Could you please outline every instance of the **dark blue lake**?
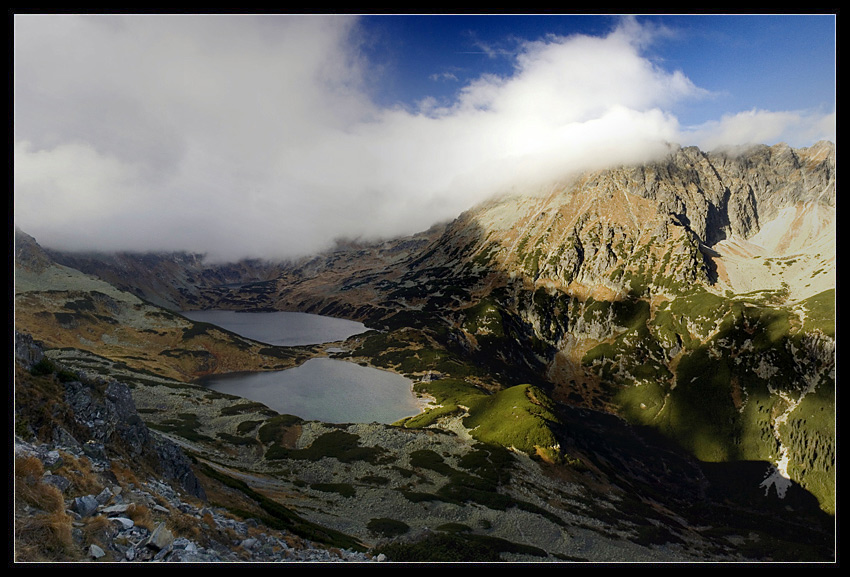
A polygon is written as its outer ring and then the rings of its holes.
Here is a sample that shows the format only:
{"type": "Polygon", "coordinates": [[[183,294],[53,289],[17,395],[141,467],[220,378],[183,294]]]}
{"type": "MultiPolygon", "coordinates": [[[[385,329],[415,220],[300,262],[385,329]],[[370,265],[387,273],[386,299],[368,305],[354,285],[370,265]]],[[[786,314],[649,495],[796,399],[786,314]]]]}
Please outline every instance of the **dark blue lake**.
{"type": "MultiPolygon", "coordinates": [[[[402,418],[420,413],[421,409],[412,390],[412,381],[398,374],[341,360],[326,358],[314,358],[297,367],[283,371],[238,373],[205,377],[199,383],[211,389],[263,403],[279,413],[296,415],[304,419],[333,423],[392,423],[402,418]]],[[[302,313],[249,313],[226,311],[198,311],[181,313],[188,318],[217,325],[243,336],[271,344],[289,346],[335,342],[367,330],[361,323],[302,313]]]]}
{"type": "Polygon", "coordinates": [[[317,344],[344,340],[351,336],[368,331],[367,327],[360,322],[299,312],[249,312],[218,310],[184,311],[182,315],[194,321],[211,323],[251,339],[270,344],[282,346],[293,346],[317,344]]]}

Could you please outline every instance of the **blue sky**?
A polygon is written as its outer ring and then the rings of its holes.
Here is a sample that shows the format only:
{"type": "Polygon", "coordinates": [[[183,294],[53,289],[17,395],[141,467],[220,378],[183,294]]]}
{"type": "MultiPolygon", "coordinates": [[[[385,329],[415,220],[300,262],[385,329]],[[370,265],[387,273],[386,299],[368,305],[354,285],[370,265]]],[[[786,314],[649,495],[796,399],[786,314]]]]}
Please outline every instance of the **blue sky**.
{"type": "MultiPolygon", "coordinates": [[[[834,14],[816,15],[766,15],[634,16],[640,24],[657,28],[656,38],[646,51],[646,56],[662,68],[681,71],[698,86],[710,92],[710,96],[676,106],[681,125],[694,126],[730,114],[753,109],[776,110],[833,110],[835,105],[835,70],[836,30],[834,14]]],[[[518,42],[579,34],[604,36],[616,28],[622,17],[614,15],[514,16],[372,16],[363,18],[363,27],[373,43],[364,49],[371,61],[387,67],[376,92],[376,100],[384,105],[401,104],[409,107],[428,95],[450,100],[464,84],[484,73],[511,75],[518,42]]]]}
{"type": "Polygon", "coordinates": [[[402,104],[411,105],[428,96],[451,100],[464,84],[486,73],[504,75],[511,75],[518,41],[538,40],[549,35],[567,36],[575,33],[602,34],[609,32],[616,24],[617,18],[608,16],[575,16],[569,17],[535,16],[410,16],[368,16],[363,18],[362,25],[371,42],[364,47],[370,60],[380,66],[387,66],[375,96],[384,105],[402,104]]]}
{"type": "Polygon", "coordinates": [[[379,238],[416,232],[453,217],[490,196],[507,191],[531,193],[582,170],[652,160],[667,152],[671,144],[700,146],[704,150],[741,145],[787,143],[800,148],[835,136],[835,16],[542,16],[172,15],[15,15],[14,23],[15,223],[47,246],[77,249],[132,250],[192,250],[231,260],[245,256],[294,257],[329,247],[339,237],[379,238]]]}

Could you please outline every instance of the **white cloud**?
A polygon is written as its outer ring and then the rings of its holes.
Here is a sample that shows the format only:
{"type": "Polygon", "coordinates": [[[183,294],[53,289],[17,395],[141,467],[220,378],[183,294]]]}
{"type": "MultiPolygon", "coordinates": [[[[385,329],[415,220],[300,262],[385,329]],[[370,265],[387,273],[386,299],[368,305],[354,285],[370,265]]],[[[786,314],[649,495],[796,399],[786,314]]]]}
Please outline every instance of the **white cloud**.
{"type": "MultiPolygon", "coordinates": [[[[681,73],[663,71],[640,54],[652,32],[629,19],[607,37],[556,37],[520,45],[512,76],[482,76],[465,86],[457,103],[445,108],[426,98],[417,112],[377,108],[368,97],[369,66],[359,58],[357,20],[347,17],[15,16],[15,223],[46,245],[85,249],[179,249],[205,251],[222,258],[297,256],[328,247],[338,237],[377,237],[412,233],[454,216],[490,195],[512,187],[539,184],[584,168],[647,160],[682,135],[675,117],[663,111],[672,103],[704,94],[681,73]]],[[[714,133],[732,135],[743,120],[725,120],[700,132],[709,143],[714,133]]]]}
{"type": "Polygon", "coordinates": [[[752,144],[784,142],[794,147],[808,146],[815,141],[824,139],[834,141],[836,134],[836,120],[834,111],[829,113],[806,111],[768,111],[756,109],[731,115],[725,115],[718,121],[708,122],[689,131],[689,139],[706,151],[723,147],[752,144]]]}
{"type": "Polygon", "coordinates": [[[29,141],[15,143],[14,156],[15,185],[29,192],[15,199],[30,211],[42,207],[49,209],[51,204],[56,205],[56,210],[45,210],[43,217],[58,217],[57,223],[63,222],[61,214],[78,208],[85,211],[106,214],[116,210],[130,209],[129,194],[113,194],[119,191],[126,192],[127,180],[134,180],[136,168],[115,159],[102,156],[87,144],[75,143],[61,144],[49,150],[34,150],[29,141]]]}
{"type": "Polygon", "coordinates": [[[445,81],[458,82],[459,80],[457,75],[452,72],[442,72],[440,73],[436,73],[429,76],[429,79],[436,82],[447,82],[445,81]]]}

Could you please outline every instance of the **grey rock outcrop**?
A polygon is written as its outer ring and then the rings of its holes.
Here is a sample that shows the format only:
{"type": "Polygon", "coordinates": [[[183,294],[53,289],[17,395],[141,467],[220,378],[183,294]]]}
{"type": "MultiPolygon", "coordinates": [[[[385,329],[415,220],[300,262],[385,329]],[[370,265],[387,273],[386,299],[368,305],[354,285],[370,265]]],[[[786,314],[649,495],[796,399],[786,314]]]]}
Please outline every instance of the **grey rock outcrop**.
{"type": "Polygon", "coordinates": [[[34,366],[43,359],[43,352],[41,348],[28,333],[22,333],[15,331],[15,361],[19,364],[26,370],[30,370],[34,366]]]}
{"type": "Polygon", "coordinates": [[[775,217],[780,210],[799,202],[814,200],[829,206],[835,206],[835,149],[832,143],[820,142],[807,149],[793,149],[784,144],[752,147],[746,150],[703,152],[694,147],[680,149],[664,160],[644,166],[610,170],[604,177],[616,182],[632,193],[659,202],[659,211],[674,215],[689,226],[705,244],[710,246],[731,235],[747,238],[757,233],[761,222],[775,217]]]}
{"type": "Polygon", "coordinates": [[[185,492],[206,501],[206,494],[200,482],[192,470],[189,460],[178,446],[164,439],[157,438],[154,446],[164,477],[177,481],[185,492]]]}
{"type": "MultiPolygon", "coordinates": [[[[112,454],[122,454],[133,460],[148,460],[167,479],[177,482],[188,493],[203,500],[207,499],[204,490],[191,468],[189,460],[178,446],[168,440],[152,434],[137,412],[129,387],[125,384],[115,380],[82,378],[64,383],[65,401],[70,408],[74,422],[57,426],[53,435],[55,441],[60,441],[62,445],[78,448],[95,461],[107,462],[112,454]],[[72,433],[69,427],[81,432],[72,433]]],[[[30,368],[44,357],[40,347],[28,334],[16,333],[16,359],[24,366],[30,368]]]]}

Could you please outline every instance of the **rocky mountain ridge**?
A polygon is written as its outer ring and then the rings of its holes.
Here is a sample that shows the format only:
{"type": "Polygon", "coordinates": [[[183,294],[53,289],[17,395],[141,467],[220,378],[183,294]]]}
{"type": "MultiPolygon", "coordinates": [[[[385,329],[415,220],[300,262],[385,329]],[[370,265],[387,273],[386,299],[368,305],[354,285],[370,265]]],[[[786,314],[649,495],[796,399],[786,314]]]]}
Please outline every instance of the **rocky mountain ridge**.
{"type": "Polygon", "coordinates": [[[494,199],[462,215],[454,222],[413,237],[370,246],[344,247],[299,262],[275,263],[255,261],[227,264],[206,264],[199,255],[81,254],[50,252],[57,261],[105,279],[148,300],[173,309],[249,307],[272,310],[319,308],[326,293],[338,303],[348,303],[344,316],[365,319],[369,314],[361,305],[381,306],[379,282],[405,266],[429,268],[459,267],[451,273],[462,276],[470,261],[530,278],[535,283],[582,295],[598,291],[611,297],[628,290],[630,274],[662,274],[684,284],[702,283],[721,291],[735,288],[727,276],[733,271],[719,272],[743,242],[766,257],[789,258],[809,245],[825,244],[820,259],[805,270],[818,273],[826,284],[800,289],[800,296],[812,296],[820,286],[834,285],[835,152],[833,143],[821,142],[807,149],[792,149],[786,145],[764,146],[733,153],[705,153],[693,147],[674,150],[667,159],[646,165],[597,171],[547,189],[494,199]],[[652,269],[640,261],[649,257],[652,269]],[[659,262],[669,253],[668,262],[659,262]]]}

